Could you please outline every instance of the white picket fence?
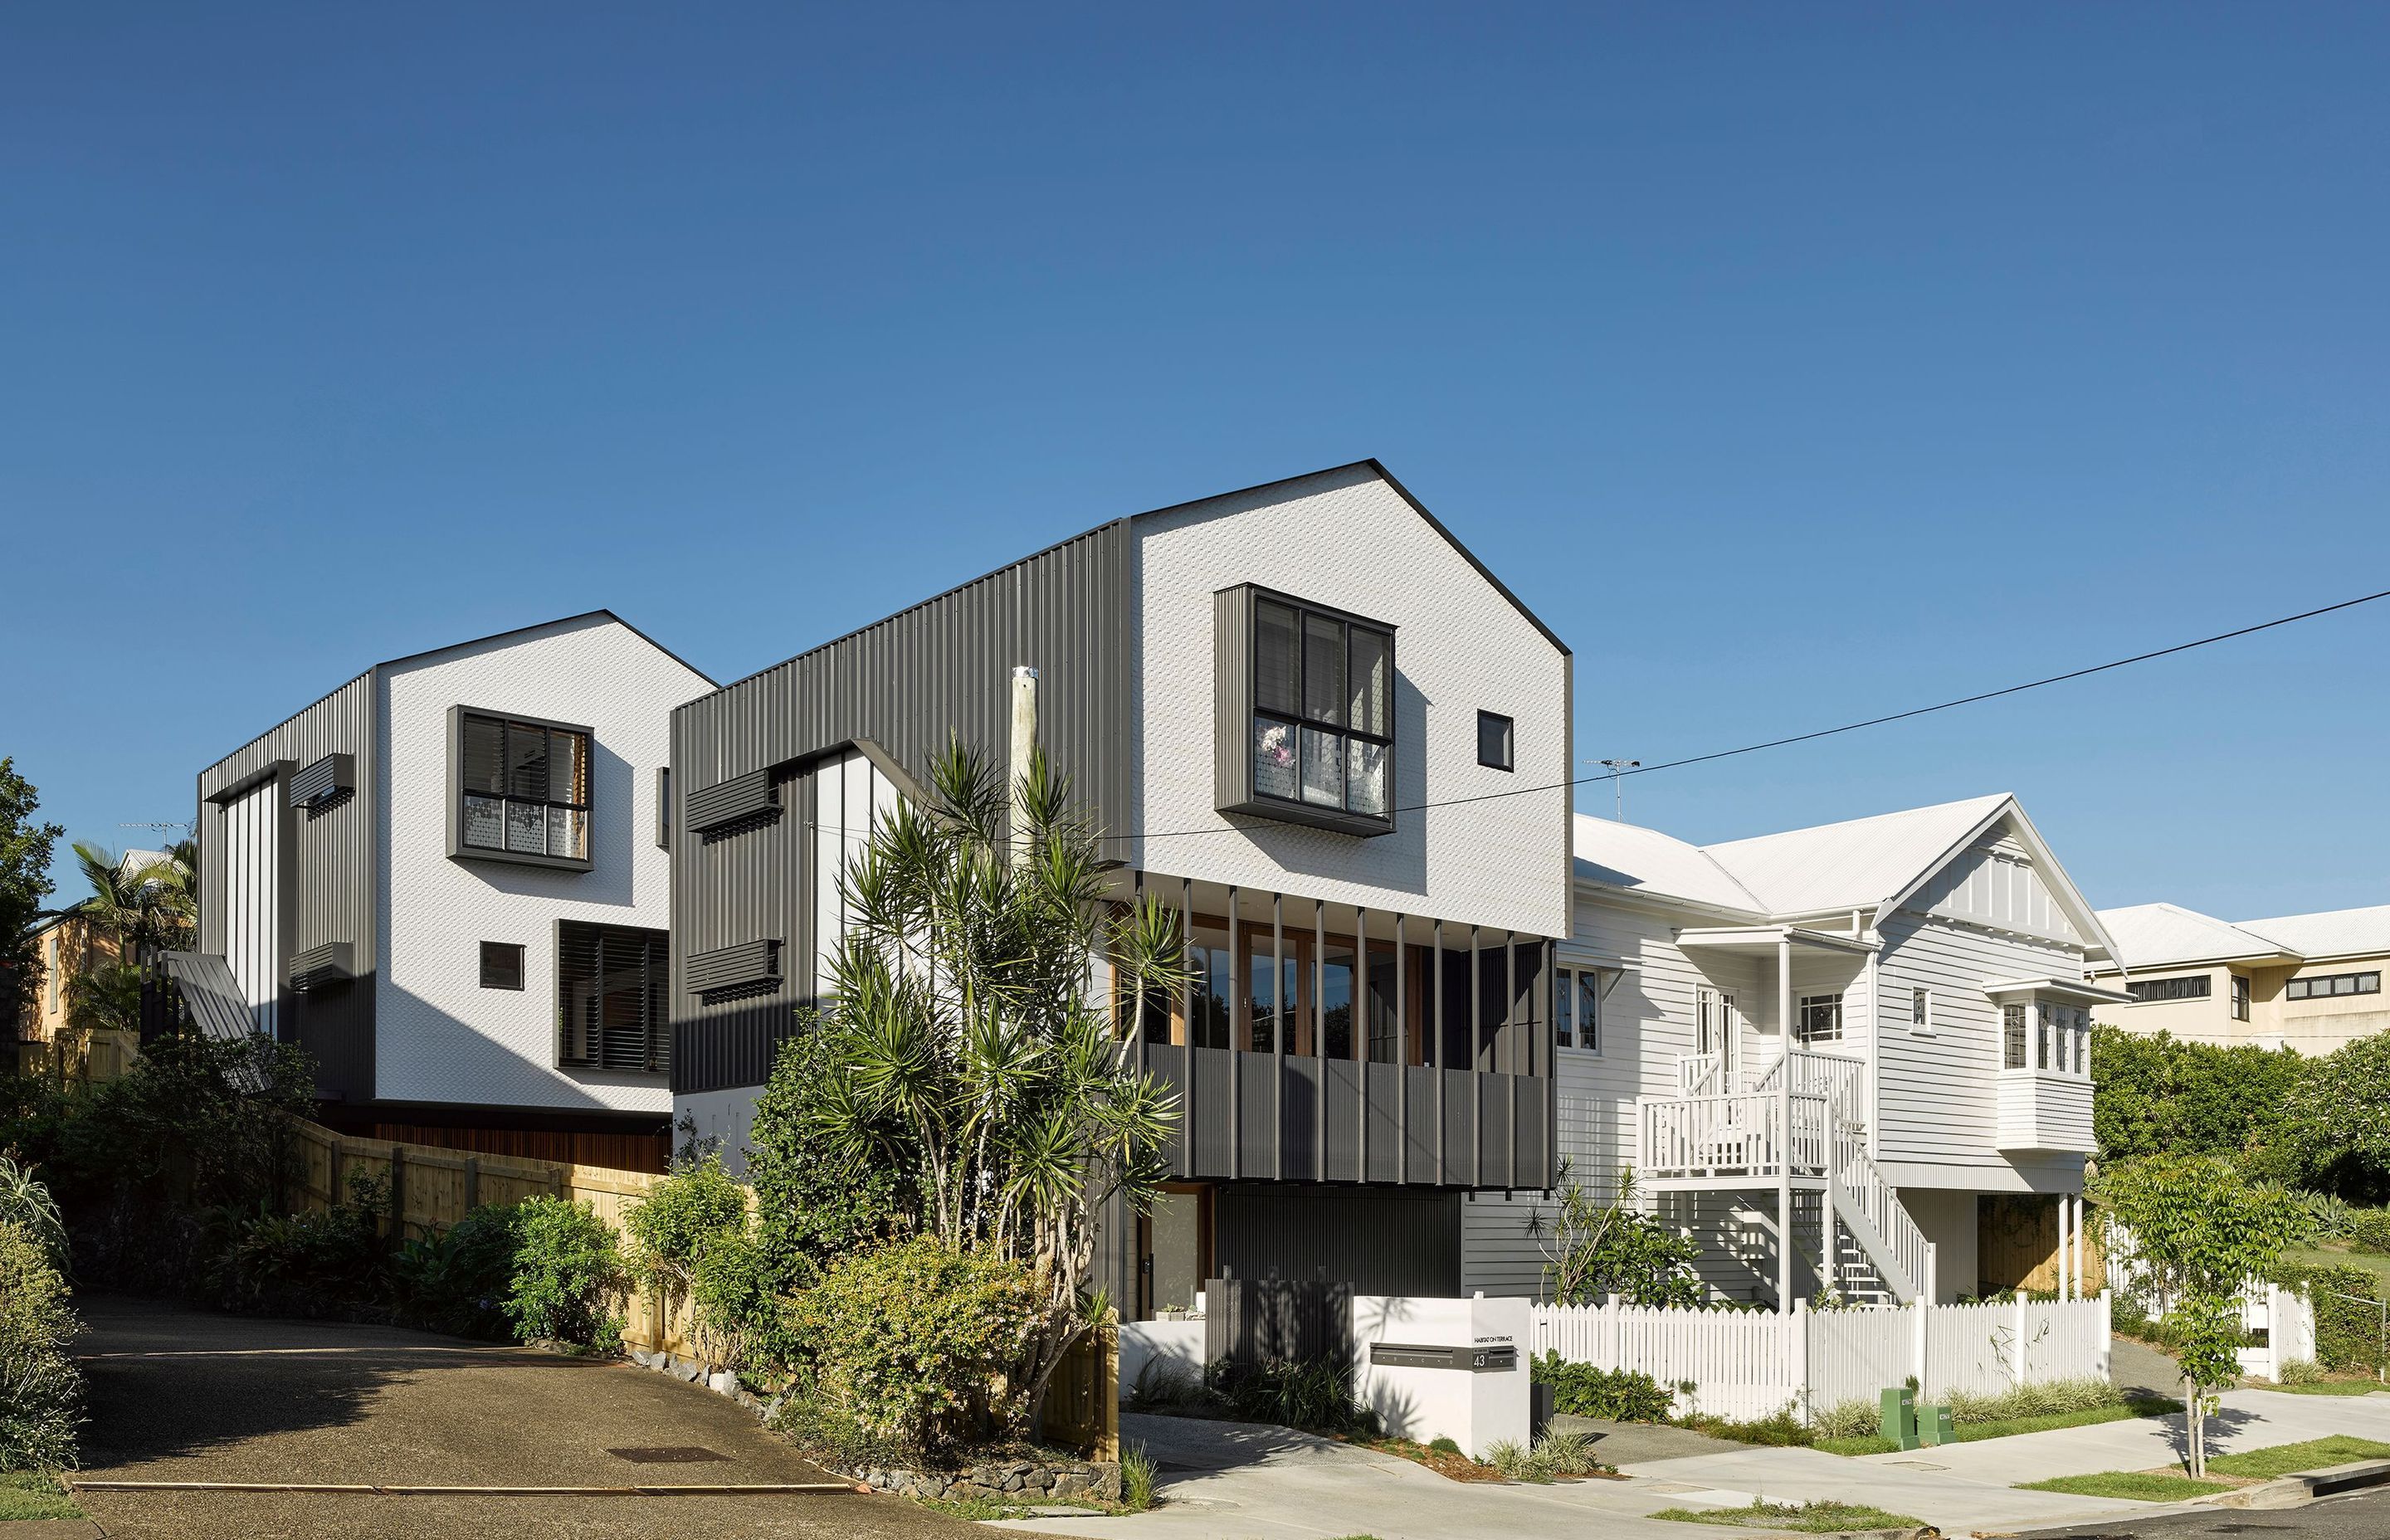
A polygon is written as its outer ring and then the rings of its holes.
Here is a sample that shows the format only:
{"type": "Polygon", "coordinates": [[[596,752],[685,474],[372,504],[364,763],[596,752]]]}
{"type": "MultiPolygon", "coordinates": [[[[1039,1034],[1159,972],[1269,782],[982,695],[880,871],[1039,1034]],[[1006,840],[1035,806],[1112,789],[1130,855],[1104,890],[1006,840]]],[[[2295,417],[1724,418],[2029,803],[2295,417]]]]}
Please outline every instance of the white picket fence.
{"type": "Polygon", "coordinates": [[[2238,1356],[2244,1376],[2280,1381],[2282,1367],[2288,1363],[2315,1361],[2318,1350],[2316,1313],[2312,1300],[2261,1279],[2253,1284],[2242,1303],[2242,1324],[2254,1333],[2264,1332],[2262,1344],[2240,1349],[2238,1356]]]}
{"type": "Polygon", "coordinates": [[[1915,1377],[1928,1397],[1954,1392],[1994,1393],[2024,1384],[2107,1376],[2112,1298],[2105,1293],[2093,1299],[1966,1305],[1911,1304],[1814,1312],[1799,1301],[1789,1315],[1755,1312],[1646,1308],[1624,1305],[1535,1307],[1536,1354],[1556,1350],[1564,1360],[1639,1372],[1676,1391],[1677,1408],[1740,1418],[1766,1418],[1789,1405],[1805,1420],[1813,1410],[1875,1396],[1915,1377]]]}

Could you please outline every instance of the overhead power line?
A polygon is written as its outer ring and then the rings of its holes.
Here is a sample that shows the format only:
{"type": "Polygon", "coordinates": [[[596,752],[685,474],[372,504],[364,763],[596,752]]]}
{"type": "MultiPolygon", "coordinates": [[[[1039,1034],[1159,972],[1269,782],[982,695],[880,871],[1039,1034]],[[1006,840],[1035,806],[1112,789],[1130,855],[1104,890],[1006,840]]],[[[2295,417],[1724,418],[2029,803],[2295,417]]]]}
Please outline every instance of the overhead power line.
{"type": "MultiPolygon", "coordinates": [[[[2108,661],[1995,689],[1833,726],[1733,748],[1566,780],[1396,807],[1393,813],[1413,813],[1563,789],[1625,776],[1636,776],[1703,764],[1825,738],[1998,699],[2137,664],[2309,620],[2390,597],[2390,588],[2307,610],[2108,661]]],[[[1205,828],[1135,835],[1109,835],[1110,840],[1164,839],[1232,832],[1235,826],[1221,824],[1205,828]]]]}

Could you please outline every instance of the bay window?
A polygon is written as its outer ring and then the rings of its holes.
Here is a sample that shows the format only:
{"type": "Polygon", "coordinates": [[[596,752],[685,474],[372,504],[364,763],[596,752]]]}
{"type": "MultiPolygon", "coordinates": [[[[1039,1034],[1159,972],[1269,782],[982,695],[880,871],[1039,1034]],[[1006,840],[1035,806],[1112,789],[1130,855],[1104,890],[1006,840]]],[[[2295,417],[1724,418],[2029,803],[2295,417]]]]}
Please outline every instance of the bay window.
{"type": "Polygon", "coordinates": [[[586,870],[590,865],[590,731],[585,727],[457,707],[451,712],[451,856],[524,863],[586,870]]]}
{"type": "Polygon", "coordinates": [[[1394,667],[1393,629],[1378,622],[1248,586],[1217,595],[1216,770],[1219,808],[1365,835],[1387,832],[1392,828],[1394,667]]]}

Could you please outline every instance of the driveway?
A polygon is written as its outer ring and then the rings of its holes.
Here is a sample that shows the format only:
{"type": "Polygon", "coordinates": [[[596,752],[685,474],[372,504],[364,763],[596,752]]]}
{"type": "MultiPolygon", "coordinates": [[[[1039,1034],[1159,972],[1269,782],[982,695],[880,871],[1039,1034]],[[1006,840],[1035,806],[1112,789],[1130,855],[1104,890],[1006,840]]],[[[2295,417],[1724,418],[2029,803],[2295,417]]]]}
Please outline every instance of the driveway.
{"type": "MultiPolygon", "coordinates": [[[[91,1389],[84,1478],[100,1480],[490,1486],[729,1485],[829,1481],[728,1400],[623,1363],[580,1360],[395,1329],[225,1316],[102,1295],[77,1302],[92,1329],[77,1345],[91,1389]],[[641,1464],[610,1450],[692,1450],[710,1457],[641,1464]]],[[[700,1537],[957,1536],[974,1527],[893,1498],[847,1495],[681,1496],[386,1496],[365,1494],[98,1492],[79,1498],[109,1536],[205,1540],[225,1537],[572,1536],[574,1540],[700,1537]]]]}

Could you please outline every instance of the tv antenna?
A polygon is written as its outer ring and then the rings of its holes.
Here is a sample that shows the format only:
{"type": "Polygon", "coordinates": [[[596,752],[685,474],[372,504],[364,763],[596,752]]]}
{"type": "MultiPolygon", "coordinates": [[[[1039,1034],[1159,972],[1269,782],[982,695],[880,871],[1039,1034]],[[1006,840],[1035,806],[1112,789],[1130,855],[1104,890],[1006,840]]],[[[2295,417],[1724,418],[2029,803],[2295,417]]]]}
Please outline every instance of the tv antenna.
{"type": "Polygon", "coordinates": [[[1607,758],[1585,763],[1608,769],[1613,786],[1614,817],[1623,823],[1623,790],[1621,778],[1625,773],[1641,768],[1641,761],[1629,758],[1607,758]]]}

